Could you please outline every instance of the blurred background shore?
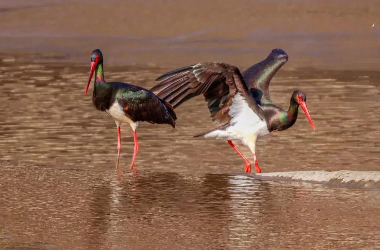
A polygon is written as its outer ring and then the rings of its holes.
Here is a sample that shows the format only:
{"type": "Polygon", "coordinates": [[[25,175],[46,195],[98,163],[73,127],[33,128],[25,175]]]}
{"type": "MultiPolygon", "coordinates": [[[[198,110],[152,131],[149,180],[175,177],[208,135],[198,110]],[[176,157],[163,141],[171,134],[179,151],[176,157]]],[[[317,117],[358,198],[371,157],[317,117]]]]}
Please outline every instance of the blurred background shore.
{"type": "Polygon", "coordinates": [[[355,0],[236,0],[232,1],[228,0],[153,0],[149,1],[137,0],[110,0],[106,1],[94,0],[1,0],[0,5],[0,52],[20,56],[28,60],[68,61],[78,63],[88,63],[90,51],[95,48],[101,48],[105,55],[107,65],[124,65],[132,63],[149,64],[172,67],[203,61],[224,61],[240,67],[247,67],[262,59],[274,48],[283,48],[289,55],[290,60],[284,70],[307,67],[330,69],[349,69],[372,70],[377,69],[380,62],[380,1],[374,0],[359,1],[355,0]]]}

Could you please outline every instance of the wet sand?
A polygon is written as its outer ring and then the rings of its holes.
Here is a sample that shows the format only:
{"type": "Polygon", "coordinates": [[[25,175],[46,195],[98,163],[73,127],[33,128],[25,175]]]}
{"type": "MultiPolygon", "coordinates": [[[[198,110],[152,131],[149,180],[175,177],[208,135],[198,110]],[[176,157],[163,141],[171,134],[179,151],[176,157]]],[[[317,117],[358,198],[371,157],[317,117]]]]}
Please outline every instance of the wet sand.
{"type": "MultiPolygon", "coordinates": [[[[377,190],[366,190],[366,184],[359,180],[357,185],[327,185],[289,181],[280,181],[276,176],[289,176],[288,171],[345,170],[364,171],[364,177],[375,171],[372,178],[380,172],[379,141],[380,136],[379,71],[379,43],[380,29],[371,25],[378,22],[380,2],[376,1],[200,1],[124,1],[2,0],[0,6],[0,249],[301,249],[374,249],[380,244],[379,231],[380,220],[378,210],[380,203],[377,190]],[[133,139],[129,126],[122,127],[122,153],[121,158],[122,180],[118,182],[115,169],[117,134],[114,122],[106,114],[93,109],[90,95],[84,95],[89,69],[89,56],[93,48],[101,48],[104,54],[105,76],[107,81],[124,81],[148,88],[155,84],[155,78],[173,68],[203,61],[226,61],[243,69],[263,59],[277,46],[289,53],[289,61],[276,75],[271,84],[271,97],[278,106],[287,108],[292,91],[299,89],[306,93],[308,106],[317,130],[313,131],[302,111],[295,125],[288,130],[258,139],[257,151],[258,160],[266,178],[242,174],[244,163],[226,142],[191,137],[213,127],[203,97],[196,98],[176,109],[178,120],[176,129],[161,125],[141,124],[138,130],[140,148],[135,167],[139,172],[135,175],[128,170],[133,150],[133,139]]],[[[247,148],[237,143],[240,150],[247,156],[251,155],[247,148]]],[[[312,179],[321,172],[309,172],[305,178],[312,179]]]]}

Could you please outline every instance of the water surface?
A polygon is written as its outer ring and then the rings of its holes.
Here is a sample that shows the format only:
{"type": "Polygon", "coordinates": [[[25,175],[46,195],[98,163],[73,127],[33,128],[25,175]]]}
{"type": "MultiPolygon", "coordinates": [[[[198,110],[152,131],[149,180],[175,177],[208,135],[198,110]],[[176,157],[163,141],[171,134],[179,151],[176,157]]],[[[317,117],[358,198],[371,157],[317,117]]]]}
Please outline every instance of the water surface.
{"type": "MultiPolygon", "coordinates": [[[[174,68],[205,61],[224,61],[244,69],[265,58],[273,48],[283,48],[289,55],[289,61],[276,75],[271,84],[271,97],[278,106],[287,109],[293,91],[299,89],[306,93],[308,106],[316,127],[314,132],[302,112],[293,128],[258,139],[257,149],[258,160],[263,172],[310,170],[380,170],[379,145],[380,132],[379,75],[380,52],[379,48],[380,2],[376,0],[249,1],[245,0],[186,1],[160,0],[151,1],[91,0],[1,0],[0,8],[0,249],[375,249],[380,243],[379,192],[342,188],[338,189],[312,184],[255,180],[252,176],[242,174],[244,163],[225,141],[191,137],[213,127],[203,97],[195,98],[176,109],[178,120],[176,130],[166,125],[141,124],[138,130],[140,147],[135,166],[137,173],[128,170],[133,150],[132,131],[127,125],[122,128],[121,181],[117,177],[115,169],[117,134],[114,121],[107,115],[93,108],[90,94],[84,95],[89,70],[90,52],[98,47],[104,52],[105,74],[107,81],[123,81],[148,88],[154,86],[156,77],[174,68]]],[[[239,149],[252,161],[252,156],[247,148],[236,142],[239,149]]]]}
{"type": "MultiPolygon", "coordinates": [[[[135,167],[139,173],[130,172],[129,168],[133,147],[133,140],[129,126],[122,127],[122,150],[121,167],[123,174],[119,182],[115,170],[117,136],[115,124],[109,116],[92,108],[91,95],[84,96],[88,67],[79,65],[31,63],[6,56],[0,64],[0,113],[3,118],[0,122],[0,215],[0,246],[6,249],[144,249],[275,249],[282,246],[293,249],[371,249],[380,242],[378,208],[380,204],[377,191],[326,188],[320,185],[260,181],[243,174],[243,162],[225,141],[191,137],[212,127],[203,97],[196,98],[177,109],[178,121],[176,130],[164,125],[141,124],[138,130],[140,148],[135,167]]],[[[317,130],[313,131],[303,113],[292,129],[259,139],[257,149],[258,159],[264,172],[306,170],[379,170],[379,110],[377,89],[379,73],[370,71],[328,71],[308,69],[294,71],[281,71],[272,82],[271,89],[272,100],[286,109],[292,92],[301,88],[307,95],[307,102],[317,130]]],[[[156,77],[170,69],[150,66],[106,67],[106,80],[126,80],[140,86],[152,87],[156,77]]],[[[238,144],[248,158],[252,158],[247,148],[238,144]]]]}
{"type": "MultiPolygon", "coordinates": [[[[3,118],[0,122],[0,155],[3,160],[19,161],[38,164],[49,164],[79,168],[113,168],[116,159],[117,135],[115,123],[106,113],[98,111],[92,106],[91,95],[84,95],[89,67],[64,64],[47,64],[13,61],[6,58],[0,64],[0,99],[0,113],[3,118]]],[[[277,105],[287,110],[292,92],[299,89],[306,93],[308,106],[316,127],[316,131],[312,130],[301,109],[296,125],[285,131],[276,133],[259,139],[257,149],[258,160],[264,171],[327,170],[380,170],[379,145],[380,125],[380,112],[378,83],[379,73],[370,71],[329,71],[309,69],[306,68],[294,71],[280,71],[273,80],[270,87],[272,98],[277,105]]],[[[140,146],[135,167],[140,170],[146,170],[200,173],[240,173],[243,169],[243,162],[226,142],[212,139],[195,138],[191,136],[213,128],[203,97],[197,97],[177,108],[178,121],[176,130],[166,125],[155,125],[143,123],[137,130],[140,146]]],[[[107,81],[125,81],[148,88],[155,84],[154,79],[170,69],[150,66],[107,67],[107,58],[105,58],[105,75],[107,81]]],[[[126,124],[122,129],[122,152],[121,165],[123,170],[127,171],[133,150],[133,141],[131,129],[126,124]]],[[[238,143],[238,147],[251,159],[251,154],[246,147],[238,143]]]]}
{"type": "Polygon", "coordinates": [[[9,166],[1,168],[0,183],[0,214],[0,247],[7,249],[280,249],[373,249],[380,241],[378,208],[380,204],[378,192],[341,189],[327,189],[319,185],[311,184],[288,184],[255,180],[246,175],[206,174],[199,176],[177,173],[142,171],[137,174],[129,174],[119,183],[114,177],[114,172],[102,169],[90,170],[79,170],[45,167],[20,167],[9,166]]]}

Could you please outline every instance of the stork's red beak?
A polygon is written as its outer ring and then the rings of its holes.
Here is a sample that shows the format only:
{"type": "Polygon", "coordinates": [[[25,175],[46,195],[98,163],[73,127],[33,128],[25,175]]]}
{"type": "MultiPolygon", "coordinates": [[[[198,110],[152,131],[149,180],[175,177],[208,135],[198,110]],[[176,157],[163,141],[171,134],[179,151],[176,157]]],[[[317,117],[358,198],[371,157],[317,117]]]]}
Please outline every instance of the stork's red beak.
{"type": "Polygon", "coordinates": [[[301,100],[300,101],[300,105],[308,119],[313,129],[315,130],[315,127],[311,117],[309,113],[309,112],[306,102],[305,102],[301,100]]]}
{"type": "Polygon", "coordinates": [[[97,59],[95,62],[91,62],[91,66],[89,78],[87,86],[85,92],[85,94],[87,94],[90,84],[94,71],[97,65],[97,59]]]}

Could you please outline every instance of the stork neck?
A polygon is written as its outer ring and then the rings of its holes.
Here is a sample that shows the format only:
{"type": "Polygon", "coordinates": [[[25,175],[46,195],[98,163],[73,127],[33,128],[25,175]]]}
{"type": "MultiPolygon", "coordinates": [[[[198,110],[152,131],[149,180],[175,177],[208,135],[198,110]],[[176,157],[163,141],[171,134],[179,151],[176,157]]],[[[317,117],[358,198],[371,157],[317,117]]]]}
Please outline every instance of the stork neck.
{"type": "Polygon", "coordinates": [[[299,104],[294,101],[292,97],[291,99],[289,108],[287,112],[287,120],[291,123],[293,124],[297,118],[298,112],[298,110],[299,104]]]}
{"type": "Polygon", "coordinates": [[[100,63],[96,66],[95,73],[95,83],[103,83],[105,82],[104,75],[103,67],[103,63],[102,62],[100,63]]]}
{"type": "Polygon", "coordinates": [[[94,88],[93,97],[98,99],[99,98],[109,91],[110,87],[107,83],[104,78],[103,63],[101,62],[96,66],[95,73],[95,77],[94,88]]]}

